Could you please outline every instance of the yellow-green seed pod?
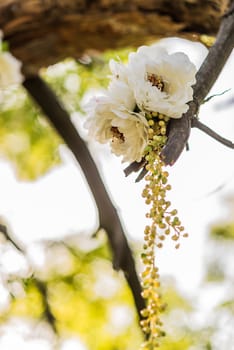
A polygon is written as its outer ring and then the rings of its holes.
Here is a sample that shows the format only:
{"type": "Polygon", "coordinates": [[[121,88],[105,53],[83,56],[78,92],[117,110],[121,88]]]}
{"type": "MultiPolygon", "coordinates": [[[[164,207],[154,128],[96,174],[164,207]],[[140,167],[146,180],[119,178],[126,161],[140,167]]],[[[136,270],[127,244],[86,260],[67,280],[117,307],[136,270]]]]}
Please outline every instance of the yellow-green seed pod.
{"type": "Polygon", "coordinates": [[[141,314],[143,317],[147,317],[149,315],[149,311],[147,309],[143,309],[142,311],[141,309],[141,314]]]}
{"type": "Polygon", "coordinates": [[[149,127],[150,126],[153,126],[154,124],[154,120],[152,119],[151,118],[148,122],[149,127]]]}
{"type": "Polygon", "coordinates": [[[148,289],[147,290],[143,290],[141,294],[141,296],[145,299],[149,297],[150,293],[148,289]]]}
{"type": "Polygon", "coordinates": [[[180,237],[176,234],[174,234],[171,238],[172,240],[177,241],[179,238],[180,237]]]}
{"type": "Polygon", "coordinates": [[[160,120],[158,123],[159,126],[161,127],[165,127],[165,121],[164,120],[160,120]]]}
{"type": "Polygon", "coordinates": [[[171,215],[175,216],[175,215],[179,212],[175,209],[171,211],[171,215]]]}
{"type": "Polygon", "coordinates": [[[164,223],[160,223],[159,226],[160,229],[165,229],[166,228],[166,224],[164,223]]]}

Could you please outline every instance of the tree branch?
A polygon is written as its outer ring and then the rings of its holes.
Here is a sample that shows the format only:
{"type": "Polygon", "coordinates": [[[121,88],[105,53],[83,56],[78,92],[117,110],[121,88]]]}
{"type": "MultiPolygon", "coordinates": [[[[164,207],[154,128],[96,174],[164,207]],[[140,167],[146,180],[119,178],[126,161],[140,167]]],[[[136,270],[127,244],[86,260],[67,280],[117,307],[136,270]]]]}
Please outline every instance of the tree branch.
{"type": "Polygon", "coordinates": [[[49,293],[47,284],[37,278],[34,277],[34,281],[42,297],[44,312],[44,316],[50,325],[56,335],[58,332],[58,331],[56,323],[56,319],[53,313],[52,312],[49,302],[49,293]]]}
{"type": "MultiPolygon", "coordinates": [[[[196,75],[196,83],[193,87],[193,100],[188,103],[189,108],[187,112],[183,114],[180,119],[171,119],[168,126],[168,136],[166,144],[162,150],[161,155],[160,155],[165,165],[173,165],[177,160],[186,146],[190,135],[191,127],[191,120],[198,114],[199,108],[218,77],[230,54],[233,48],[234,42],[234,1],[232,0],[230,6],[222,20],[215,44],[211,47],[207,56],[196,75]]],[[[138,163],[139,167],[133,162],[124,171],[127,177],[131,172],[140,170],[140,168],[146,165],[143,163],[138,163]]],[[[145,173],[143,170],[136,180],[136,181],[140,181],[145,173]]]]}
{"type": "MultiPolygon", "coordinates": [[[[33,280],[41,295],[44,309],[43,315],[48,322],[55,333],[57,333],[56,320],[52,312],[48,299],[48,289],[46,283],[45,283],[39,279],[37,277],[33,276],[33,280]]],[[[8,231],[7,227],[4,225],[0,224],[0,230],[6,239],[7,241],[11,242],[14,247],[26,257],[26,253],[25,248],[19,245],[11,236],[8,231]]]]}
{"type": "Polygon", "coordinates": [[[133,172],[137,172],[148,163],[146,161],[144,158],[139,162],[136,162],[136,161],[132,163],[127,167],[124,170],[125,176],[127,176],[131,174],[133,172]]]}
{"type": "Polygon", "coordinates": [[[44,81],[39,76],[33,76],[25,80],[23,84],[26,89],[40,107],[60,136],[62,137],[80,165],[84,173],[97,205],[99,213],[100,225],[106,231],[113,255],[113,266],[116,270],[121,269],[124,273],[126,279],[131,289],[135,302],[139,317],[141,318],[140,312],[144,307],[144,301],[141,295],[141,288],[135,267],[135,263],[121,224],[118,214],[109,197],[97,168],[88,150],[84,141],[82,140],[70,119],[69,115],[57,99],[54,93],[44,81]]]}
{"type": "Polygon", "coordinates": [[[9,234],[6,226],[1,224],[0,225],[0,231],[4,236],[7,241],[11,242],[14,247],[20,252],[24,254],[25,254],[25,252],[23,248],[17,243],[12,238],[9,234]]]}
{"type": "Polygon", "coordinates": [[[230,54],[233,48],[234,42],[234,2],[233,0],[226,14],[223,18],[220,27],[215,44],[211,47],[207,56],[196,75],[196,83],[193,87],[194,92],[193,97],[193,101],[190,102],[188,111],[183,115],[181,119],[170,121],[170,127],[167,142],[161,153],[161,157],[166,165],[173,165],[179,157],[185,146],[190,134],[191,126],[191,120],[198,112],[199,107],[202,103],[218,77],[230,54]]]}
{"type": "Polygon", "coordinates": [[[192,121],[191,126],[199,129],[208,135],[222,144],[232,149],[234,149],[234,143],[233,143],[229,140],[221,136],[215,132],[207,126],[199,121],[197,118],[193,118],[192,121]]]}
{"type": "Polygon", "coordinates": [[[167,36],[181,36],[194,39],[194,34],[198,33],[213,35],[217,32],[221,18],[227,5],[227,0],[195,0],[191,3],[187,0],[170,1],[166,0],[155,1],[149,0],[140,1],[136,0],[94,1],[84,0],[0,0],[0,27],[3,31],[6,39],[10,44],[12,54],[22,61],[28,72],[37,74],[39,68],[53,64],[68,57],[79,58],[88,50],[101,51],[112,48],[135,47],[152,42],[152,38],[156,39],[167,36]]]}

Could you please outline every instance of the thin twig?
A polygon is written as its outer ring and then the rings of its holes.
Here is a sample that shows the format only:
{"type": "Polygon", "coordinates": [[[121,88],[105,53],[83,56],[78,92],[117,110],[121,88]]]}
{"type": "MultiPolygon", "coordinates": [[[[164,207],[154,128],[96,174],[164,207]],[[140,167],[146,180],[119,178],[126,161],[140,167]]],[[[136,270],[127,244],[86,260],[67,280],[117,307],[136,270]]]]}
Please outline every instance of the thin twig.
{"type": "Polygon", "coordinates": [[[58,133],[64,140],[68,147],[74,155],[81,167],[92,192],[98,208],[99,214],[100,226],[105,229],[112,250],[113,258],[113,266],[116,270],[121,269],[124,273],[127,281],[131,289],[135,302],[139,317],[141,319],[141,311],[144,307],[144,300],[141,295],[141,288],[131,250],[126,239],[122,225],[117,212],[106,190],[100,175],[96,166],[85,143],[81,138],[78,132],[70,119],[69,115],[59,101],[54,93],[46,83],[39,76],[34,76],[26,79],[23,84],[29,93],[40,107],[58,133]]]}
{"type": "MultiPolygon", "coordinates": [[[[32,276],[33,280],[36,286],[42,297],[42,300],[44,308],[44,316],[45,318],[48,322],[55,333],[57,333],[56,322],[56,320],[52,312],[48,299],[48,289],[46,284],[35,276],[32,276]]],[[[23,254],[28,261],[29,265],[30,263],[29,258],[27,258],[25,248],[21,246],[17,243],[15,241],[11,236],[6,226],[1,224],[0,225],[0,230],[6,239],[8,241],[12,243],[12,244],[16,249],[17,250],[23,254]]]]}
{"type": "Polygon", "coordinates": [[[224,91],[220,93],[214,94],[206,98],[203,102],[203,104],[208,102],[215,97],[218,97],[223,95],[231,90],[231,88],[227,89],[224,91]]]}
{"type": "Polygon", "coordinates": [[[49,301],[49,294],[47,284],[40,280],[34,277],[34,281],[36,285],[37,289],[38,289],[42,297],[44,311],[43,314],[44,318],[48,321],[55,334],[59,333],[58,332],[58,331],[56,323],[56,319],[52,312],[51,307],[49,301]]]}
{"type": "Polygon", "coordinates": [[[234,149],[234,143],[218,134],[210,128],[204,124],[200,122],[197,118],[193,118],[192,121],[192,127],[195,127],[202,131],[208,135],[222,144],[230,148],[234,149]]]}
{"type": "Polygon", "coordinates": [[[17,243],[15,241],[10,235],[8,231],[6,226],[1,224],[0,225],[0,233],[1,231],[7,241],[11,242],[12,245],[20,252],[24,254],[25,254],[25,252],[23,248],[17,243]]]}
{"type": "Polygon", "coordinates": [[[124,170],[125,176],[127,176],[131,174],[133,172],[137,172],[147,163],[145,159],[141,160],[143,161],[137,162],[136,161],[132,163],[127,167],[124,170]]]}

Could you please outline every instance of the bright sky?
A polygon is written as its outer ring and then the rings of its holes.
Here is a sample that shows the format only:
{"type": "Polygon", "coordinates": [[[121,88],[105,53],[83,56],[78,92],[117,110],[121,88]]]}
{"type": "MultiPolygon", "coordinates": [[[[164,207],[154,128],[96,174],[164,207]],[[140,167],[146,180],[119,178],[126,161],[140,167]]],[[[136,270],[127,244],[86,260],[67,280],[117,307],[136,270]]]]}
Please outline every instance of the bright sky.
{"type": "MultiPolygon", "coordinates": [[[[206,250],[206,241],[209,225],[226,216],[226,208],[223,204],[223,198],[234,194],[234,150],[229,149],[213,140],[198,130],[193,130],[189,141],[190,151],[184,152],[178,161],[170,170],[170,183],[172,184],[171,199],[173,207],[179,209],[179,215],[190,236],[183,240],[179,250],[174,250],[174,245],[169,242],[158,254],[158,263],[162,275],[169,275],[174,278],[185,292],[192,292],[198,288],[202,277],[203,258],[206,250]],[[214,192],[218,187],[224,185],[219,191],[214,192]]],[[[15,236],[27,244],[45,238],[58,238],[68,234],[80,232],[91,232],[97,225],[96,209],[79,168],[68,150],[62,146],[61,153],[64,161],[62,165],[34,183],[28,183],[18,182],[10,165],[4,162],[0,162],[0,172],[1,176],[0,187],[0,216],[7,221],[15,236]]],[[[141,196],[141,191],[145,183],[135,184],[133,175],[125,179],[123,172],[124,165],[115,156],[111,155],[107,147],[91,143],[91,148],[106,182],[111,195],[118,209],[129,238],[142,240],[144,227],[146,222],[145,213],[147,209],[141,196]]],[[[219,109],[225,101],[233,99],[233,90],[221,96],[215,98],[201,108],[199,118],[206,124],[227,138],[234,141],[234,104],[223,109],[219,109]]],[[[206,49],[199,44],[175,39],[164,39],[165,45],[169,45],[171,52],[180,50],[188,54],[198,66],[206,54],[206,49]]],[[[210,94],[220,93],[233,87],[234,65],[233,53],[225,68],[210,94]]],[[[9,349],[3,347],[1,339],[0,346],[2,350],[9,349]]]]}

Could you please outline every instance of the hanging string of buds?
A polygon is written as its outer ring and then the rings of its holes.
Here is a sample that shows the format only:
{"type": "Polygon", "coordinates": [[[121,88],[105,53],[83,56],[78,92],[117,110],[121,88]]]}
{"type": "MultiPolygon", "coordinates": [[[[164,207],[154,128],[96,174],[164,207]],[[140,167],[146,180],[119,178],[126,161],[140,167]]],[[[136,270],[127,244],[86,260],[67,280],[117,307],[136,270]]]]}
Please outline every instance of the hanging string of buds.
{"type": "Polygon", "coordinates": [[[141,312],[144,318],[141,322],[142,329],[145,334],[147,340],[142,344],[142,350],[153,349],[160,346],[159,340],[166,334],[162,329],[162,323],[160,317],[160,313],[165,309],[165,305],[162,300],[159,290],[160,284],[158,268],[155,263],[156,259],[155,253],[157,248],[162,248],[165,240],[169,235],[175,243],[175,248],[178,249],[180,244],[179,242],[180,236],[187,237],[188,233],[184,233],[184,228],[181,224],[177,214],[177,210],[171,208],[171,203],[167,199],[167,192],[171,190],[171,186],[168,183],[168,179],[169,173],[164,169],[164,165],[159,156],[161,150],[166,141],[166,128],[169,118],[161,114],[148,115],[148,123],[150,127],[149,138],[149,146],[146,147],[145,154],[145,158],[147,162],[146,168],[148,172],[144,179],[146,183],[141,196],[145,199],[146,204],[150,207],[146,217],[150,220],[150,224],[145,227],[142,260],[144,266],[144,270],[141,274],[142,286],[143,290],[142,295],[146,302],[146,308],[141,312]]]}
{"type": "Polygon", "coordinates": [[[186,55],[180,52],[170,54],[160,45],[144,46],[139,48],[136,53],[130,53],[127,66],[114,60],[110,61],[111,80],[105,95],[92,99],[87,108],[88,118],[85,124],[90,136],[101,143],[109,143],[112,152],[118,156],[122,156],[123,162],[128,162],[144,166],[145,184],[142,195],[149,209],[146,215],[149,220],[144,232],[144,243],[142,257],[144,269],[141,275],[143,291],[142,295],[146,302],[146,306],[142,313],[143,318],[141,325],[146,339],[141,349],[152,350],[160,345],[160,339],[165,333],[162,329],[162,323],[160,319],[160,314],[165,308],[159,292],[160,283],[155,253],[158,248],[162,248],[166,238],[170,237],[175,243],[175,248],[180,248],[180,236],[187,237],[176,210],[171,208],[171,204],[166,195],[172,189],[168,181],[168,174],[159,155],[167,139],[167,128],[171,118],[180,118],[188,109],[188,103],[193,97],[193,86],[195,82],[196,68],[186,55]]]}

